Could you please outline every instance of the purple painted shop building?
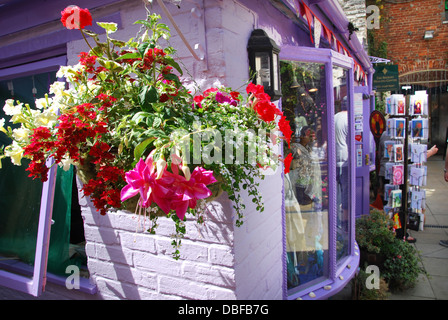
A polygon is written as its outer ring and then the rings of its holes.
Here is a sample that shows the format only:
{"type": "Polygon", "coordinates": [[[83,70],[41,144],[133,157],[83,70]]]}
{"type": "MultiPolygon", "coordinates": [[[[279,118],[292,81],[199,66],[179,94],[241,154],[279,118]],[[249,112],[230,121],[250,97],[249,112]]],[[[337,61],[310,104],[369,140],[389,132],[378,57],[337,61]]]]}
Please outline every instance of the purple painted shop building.
{"type": "MultiPolygon", "coordinates": [[[[144,222],[134,214],[123,210],[111,210],[104,216],[97,213],[89,198],[78,195],[80,184],[73,173],[64,181],[57,180],[55,192],[50,182],[43,185],[37,183],[28,190],[29,178],[14,171],[18,169],[3,162],[0,174],[0,298],[5,299],[25,299],[37,296],[43,299],[138,299],[151,300],[170,299],[225,300],[299,299],[310,300],[326,299],[343,289],[354,276],[359,265],[359,249],[355,240],[355,218],[369,211],[369,174],[374,162],[374,149],[368,123],[372,105],[372,65],[365,51],[336,0],[269,0],[183,0],[178,3],[154,1],[146,7],[159,15],[171,30],[170,44],[177,49],[177,57],[188,72],[184,77],[193,79],[203,89],[221,85],[240,88],[248,81],[250,63],[261,73],[258,80],[272,88],[273,100],[290,121],[294,136],[290,150],[296,153],[289,174],[277,169],[259,183],[265,204],[264,213],[257,212],[255,204],[246,206],[244,225],[235,227],[235,213],[226,193],[208,204],[206,222],[202,226],[187,218],[187,232],[183,240],[179,261],[171,257],[171,244],[174,225],[170,219],[160,219],[156,235],[144,231],[144,222]],[[257,32],[277,47],[270,60],[249,45],[257,32]],[[15,230],[32,215],[36,231],[21,233],[15,230]],[[64,198],[69,208],[57,214],[54,207],[64,198]],[[79,283],[72,281],[80,269],[79,283]],[[30,205],[34,197],[38,205],[30,205]]],[[[92,30],[100,32],[95,22],[105,21],[118,23],[117,39],[133,38],[140,28],[133,21],[146,18],[145,4],[142,0],[50,1],[2,0],[0,6],[0,104],[13,97],[25,101],[45,92],[53,81],[60,66],[77,64],[79,51],[89,51],[80,33],[62,27],[59,13],[67,6],[73,4],[89,9],[94,19],[92,30]]]]}

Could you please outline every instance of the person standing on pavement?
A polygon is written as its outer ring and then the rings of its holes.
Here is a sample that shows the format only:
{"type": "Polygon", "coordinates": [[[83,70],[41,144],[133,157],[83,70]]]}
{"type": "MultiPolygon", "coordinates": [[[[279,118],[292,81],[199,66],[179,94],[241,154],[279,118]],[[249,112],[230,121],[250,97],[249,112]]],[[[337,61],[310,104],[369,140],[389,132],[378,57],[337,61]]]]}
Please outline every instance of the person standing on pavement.
{"type": "MultiPolygon", "coordinates": [[[[445,181],[448,182],[448,149],[447,147],[445,158],[444,176],[445,181]]],[[[439,244],[443,246],[448,247],[448,240],[440,240],[439,244]]]]}

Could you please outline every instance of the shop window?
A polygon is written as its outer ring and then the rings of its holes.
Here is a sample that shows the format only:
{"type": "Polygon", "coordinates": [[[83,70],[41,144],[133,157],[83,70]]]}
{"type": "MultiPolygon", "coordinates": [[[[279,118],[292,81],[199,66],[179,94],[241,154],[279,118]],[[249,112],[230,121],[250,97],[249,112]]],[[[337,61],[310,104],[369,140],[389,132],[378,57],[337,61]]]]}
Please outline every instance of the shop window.
{"type": "Polygon", "coordinates": [[[290,172],[285,175],[286,241],[288,276],[287,286],[289,290],[293,291],[304,286],[309,286],[328,274],[328,187],[328,152],[327,148],[328,142],[326,125],[321,126],[327,122],[327,103],[325,93],[326,82],[325,73],[325,65],[318,63],[305,63],[293,61],[281,61],[282,110],[290,122],[293,133],[293,137],[290,150],[285,150],[285,154],[291,152],[293,156],[290,172]]]}
{"type": "Polygon", "coordinates": [[[285,240],[285,298],[289,299],[304,298],[320,298],[331,295],[332,290],[340,290],[346,283],[341,280],[352,277],[359,261],[354,235],[354,148],[353,101],[353,61],[349,58],[326,49],[287,47],[281,50],[281,65],[282,110],[291,124],[293,135],[290,147],[284,143],[284,154],[293,153],[293,158],[289,173],[284,174],[285,240]]]}
{"type": "MultiPolygon", "coordinates": [[[[0,284],[38,296],[42,290],[44,274],[48,271],[47,279],[65,286],[66,270],[68,266],[74,265],[78,267],[81,275],[88,275],[87,262],[84,247],[85,243],[83,225],[77,194],[74,170],[65,171],[61,168],[54,167],[51,174],[55,176],[54,196],[50,193],[52,176],[48,183],[43,185],[40,181],[29,178],[26,169],[29,161],[22,158],[22,166],[13,165],[8,158],[2,160],[2,169],[0,169],[0,224],[0,284]],[[40,242],[41,231],[44,224],[50,224],[43,216],[47,208],[52,208],[50,237],[48,247],[48,251],[44,248],[47,244],[40,242]],[[48,199],[55,198],[51,203],[43,203],[48,201],[41,196],[46,194],[48,199]]],[[[4,106],[6,99],[12,99],[29,104],[31,108],[35,108],[34,100],[43,97],[48,90],[50,84],[56,80],[56,70],[16,77],[0,80],[0,106],[4,106]]],[[[0,134],[0,141],[2,149],[11,143],[5,134],[0,134]]],[[[5,125],[20,126],[11,124],[1,107],[0,117],[7,120],[5,125]]],[[[88,284],[84,291],[93,291],[88,284]]]]}

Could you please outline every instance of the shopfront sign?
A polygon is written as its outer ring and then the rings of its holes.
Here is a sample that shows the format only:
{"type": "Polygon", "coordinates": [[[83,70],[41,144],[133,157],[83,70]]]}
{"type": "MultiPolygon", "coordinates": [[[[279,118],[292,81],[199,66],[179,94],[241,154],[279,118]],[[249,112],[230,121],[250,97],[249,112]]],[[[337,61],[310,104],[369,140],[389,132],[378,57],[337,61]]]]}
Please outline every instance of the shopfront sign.
{"type": "Polygon", "coordinates": [[[375,72],[373,75],[373,87],[376,87],[376,90],[381,92],[390,91],[399,91],[399,80],[398,65],[385,65],[381,66],[375,66],[375,72]]]}

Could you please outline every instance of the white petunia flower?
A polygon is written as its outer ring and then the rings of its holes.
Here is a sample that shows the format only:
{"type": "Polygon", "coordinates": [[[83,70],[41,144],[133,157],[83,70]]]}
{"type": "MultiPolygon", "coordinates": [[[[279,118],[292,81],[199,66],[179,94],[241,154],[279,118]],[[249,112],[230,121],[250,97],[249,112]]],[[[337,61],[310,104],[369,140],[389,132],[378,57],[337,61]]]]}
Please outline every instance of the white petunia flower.
{"type": "Polygon", "coordinates": [[[3,109],[6,115],[12,116],[17,115],[22,113],[22,110],[21,110],[23,103],[17,104],[19,105],[14,105],[14,100],[12,99],[7,99],[3,109]]]}
{"type": "Polygon", "coordinates": [[[21,158],[22,160],[24,150],[22,148],[16,141],[13,141],[13,143],[5,148],[5,154],[6,156],[11,158],[11,161],[14,165],[21,166],[21,158]]]}
{"type": "Polygon", "coordinates": [[[5,132],[3,133],[7,133],[6,129],[4,127],[5,123],[5,119],[3,118],[1,119],[0,120],[0,131],[5,132]]]}
{"type": "Polygon", "coordinates": [[[13,137],[16,141],[23,142],[28,142],[29,140],[29,138],[32,133],[32,131],[26,128],[22,127],[20,128],[13,129],[13,134],[12,132],[13,137]]]}

